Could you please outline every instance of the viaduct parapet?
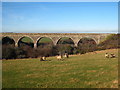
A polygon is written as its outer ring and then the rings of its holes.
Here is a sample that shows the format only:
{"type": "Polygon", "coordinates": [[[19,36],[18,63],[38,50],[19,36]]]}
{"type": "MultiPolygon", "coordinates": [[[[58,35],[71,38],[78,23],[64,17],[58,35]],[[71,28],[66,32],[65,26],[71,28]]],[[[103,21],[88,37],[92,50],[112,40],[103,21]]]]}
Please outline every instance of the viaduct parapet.
{"type": "Polygon", "coordinates": [[[39,40],[44,37],[47,37],[51,39],[54,45],[56,45],[59,40],[63,37],[68,37],[72,39],[74,43],[75,46],[77,46],[79,41],[83,38],[85,37],[93,39],[96,43],[97,44],[98,44],[103,40],[109,35],[111,34],[109,33],[4,33],[0,34],[0,36],[1,38],[8,37],[13,39],[15,43],[16,48],[18,45],[19,40],[23,38],[24,37],[28,37],[33,40],[34,46],[35,49],[37,46],[37,44],[38,40],[39,40]]]}

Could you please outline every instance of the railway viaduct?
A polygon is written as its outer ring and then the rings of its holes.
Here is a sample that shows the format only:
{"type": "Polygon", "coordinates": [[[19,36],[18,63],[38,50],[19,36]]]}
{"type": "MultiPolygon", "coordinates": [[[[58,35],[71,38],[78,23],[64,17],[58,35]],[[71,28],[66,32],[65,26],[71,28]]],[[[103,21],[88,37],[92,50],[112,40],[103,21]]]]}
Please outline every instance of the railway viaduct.
{"type": "Polygon", "coordinates": [[[97,44],[98,44],[103,40],[109,35],[111,34],[109,33],[2,33],[1,35],[0,33],[0,38],[8,37],[13,39],[15,43],[15,46],[18,47],[18,44],[19,40],[20,40],[25,37],[29,37],[33,42],[34,44],[34,48],[38,47],[37,46],[37,44],[38,40],[39,40],[44,37],[47,37],[51,39],[54,45],[56,45],[59,40],[63,37],[68,37],[72,39],[74,43],[75,46],[77,46],[79,41],[80,41],[80,39],[84,38],[84,37],[93,39],[96,43],[97,44]]]}

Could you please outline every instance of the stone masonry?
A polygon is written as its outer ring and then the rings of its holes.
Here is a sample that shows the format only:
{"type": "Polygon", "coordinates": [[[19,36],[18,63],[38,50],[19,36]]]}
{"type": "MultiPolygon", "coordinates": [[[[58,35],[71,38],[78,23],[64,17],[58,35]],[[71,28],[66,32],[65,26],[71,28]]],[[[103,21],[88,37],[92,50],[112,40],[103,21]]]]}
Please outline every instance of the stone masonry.
{"type": "Polygon", "coordinates": [[[51,39],[54,45],[56,45],[60,38],[61,39],[63,37],[68,37],[72,39],[74,43],[75,46],[77,46],[79,41],[81,41],[79,40],[85,37],[93,39],[96,43],[97,44],[98,44],[103,40],[109,35],[111,34],[108,33],[2,33],[1,35],[0,33],[0,38],[8,37],[13,39],[15,41],[15,45],[17,48],[19,40],[25,37],[28,37],[32,39],[30,40],[32,40],[34,44],[34,48],[38,47],[37,46],[37,44],[38,40],[39,40],[44,37],[47,37],[51,39]]]}

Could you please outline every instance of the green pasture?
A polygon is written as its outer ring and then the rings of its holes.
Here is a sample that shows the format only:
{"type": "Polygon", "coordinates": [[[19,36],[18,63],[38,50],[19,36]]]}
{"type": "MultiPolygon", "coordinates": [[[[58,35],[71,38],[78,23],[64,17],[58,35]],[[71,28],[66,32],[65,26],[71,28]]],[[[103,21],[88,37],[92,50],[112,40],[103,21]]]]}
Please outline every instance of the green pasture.
{"type": "Polygon", "coordinates": [[[25,43],[30,42],[28,43],[33,43],[32,39],[28,37],[25,37],[20,40],[23,42],[27,42],[25,43]]]}
{"type": "Polygon", "coordinates": [[[45,37],[43,38],[42,38],[37,42],[40,43],[49,43],[53,41],[49,38],[45,37]]]}
{"type": "Polygon", "coordinates": [[[114,53],[117,55],[118,55],[118,51],[117,49],[114,49],[110,50],[106,50],[93,52],[80,55],[73,55],[68,58],[64,58],[63,60],[57,60],[56,57],[48,57],[46,61],[39,61],[39,58],[33,59],[25,59],[7,60],[3,60],[2,63],[2,84],[3,88],[117,88],[118,86],[118,57],[114,58],[105,58],[104,55],[106,52],[110,53],[114,53]]]}

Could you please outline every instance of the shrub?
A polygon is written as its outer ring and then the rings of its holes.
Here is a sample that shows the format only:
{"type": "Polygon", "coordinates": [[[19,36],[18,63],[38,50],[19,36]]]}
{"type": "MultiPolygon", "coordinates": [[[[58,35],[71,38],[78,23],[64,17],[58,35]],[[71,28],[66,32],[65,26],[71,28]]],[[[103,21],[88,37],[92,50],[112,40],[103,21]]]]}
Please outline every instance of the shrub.
{"type": "Polygon", "coordinates": [[[59,44],[56,46],[59,53],[60,54],[68,53],[69,54],[73,54],[74,46],[70,44],[59,44]]]}
{"type": "Polygon", "coordinates": [[[21,58],[26,58],[27,57],[26,52],[27,51],[25,51],[21,48],[16,48],[15,50],[16,52],[16,56],[18,57],[15,57],[20,59],[21,58]]]}
{"type": "Polygon", "coordinates": [[[37,51],[38,56],[53,56],[56,52],[54,47],[50,45],[46,45],[44,46],[40,46],[36,49],[37,51]]]}
{"type": "Polygon", "coordinates": [[[100,50],[107,49],[120,48],[120,34],[112,34],[110,35],[102,42],[98,45],[98,49],[100,50]]]}
{"type": "Polygon", "coordinates": [[[74,47],[73,54],[78,54],[79,53],[79,49],[76,47],[74,47]]]}
{"type": "Polygon", "coordinates": [[[78,44],[79,53],[83,54],[87,52],[91,52],[96,50],[97,46],[94,40],[89,38],[84,38],[80,40],[78,44]]]}
{"type": "Polygon", "coordinates": [[[14,47],[4,45],[3,47],[2,45],[2,59],[15,59],[16,57],[16,53],[14,47]]]}

